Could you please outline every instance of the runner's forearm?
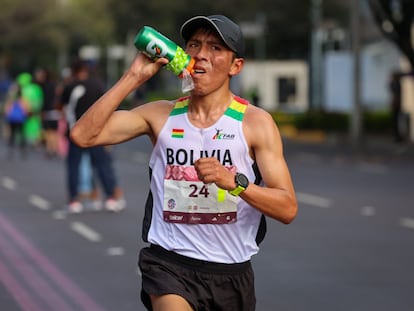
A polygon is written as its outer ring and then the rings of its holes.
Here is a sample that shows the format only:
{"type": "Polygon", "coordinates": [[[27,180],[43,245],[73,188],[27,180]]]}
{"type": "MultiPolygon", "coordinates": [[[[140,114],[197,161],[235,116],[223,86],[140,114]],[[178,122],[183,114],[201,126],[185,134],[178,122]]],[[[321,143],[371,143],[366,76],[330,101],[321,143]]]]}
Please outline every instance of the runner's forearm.
{"type": "Polygon", "coordinates": [[[99,144],[99,136],[104,134],[105,128],[114,111],[118,108],[122,101],[135,89],[144,82],[137,82],[137,78],[132,73],[128,72],[123,75],[119,81],[90,107],[75,124],[71,131],[71,137],[74,142],[81,146],[87,147],[99,144]]]}

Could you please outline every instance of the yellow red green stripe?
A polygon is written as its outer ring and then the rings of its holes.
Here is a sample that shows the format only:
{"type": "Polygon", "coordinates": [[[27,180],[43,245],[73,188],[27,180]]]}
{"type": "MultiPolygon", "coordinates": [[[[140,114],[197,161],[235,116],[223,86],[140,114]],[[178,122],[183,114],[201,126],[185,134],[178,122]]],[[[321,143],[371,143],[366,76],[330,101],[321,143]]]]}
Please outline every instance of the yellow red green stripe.
{"type": "Polygon", "coordinates": [[[239,97],[234,97],[230,105],[226,111],[225,114],[226,115],[240,121],[242,121],[245,112],[247,108],[248,102],[245,100],[239,97]]]}
{"type": "Polygon", "coordinates": [[[170,114],[172,116],[182,114],[187,112],[188,110],[188,104],[189,102],[188,97],[185,97],[180,99],[176,102],[174,107],[170,114]]]}
{"type": "Polygon", "coordinates": [[[171,137],[176,138],[183,138],[184,136],[184,129],[173,128],[171,133],[171,137]]]}

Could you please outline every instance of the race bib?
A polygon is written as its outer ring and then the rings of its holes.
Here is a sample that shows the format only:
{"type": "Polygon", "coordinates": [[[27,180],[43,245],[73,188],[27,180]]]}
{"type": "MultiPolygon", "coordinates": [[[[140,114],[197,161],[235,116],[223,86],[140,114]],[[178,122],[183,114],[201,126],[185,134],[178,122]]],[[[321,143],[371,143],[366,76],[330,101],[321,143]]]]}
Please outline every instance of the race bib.
{"type": "Polygon", "coordinates": [[[163,214],[165,222],[192,224],[225,224],[237,222],[237,197],[231,195],[225,190],[219,188],[214,184],[205,184],[197,179],[197,175],[193,166],[184,166],[168,165],[164,181],[164,195],[163,214]]]}

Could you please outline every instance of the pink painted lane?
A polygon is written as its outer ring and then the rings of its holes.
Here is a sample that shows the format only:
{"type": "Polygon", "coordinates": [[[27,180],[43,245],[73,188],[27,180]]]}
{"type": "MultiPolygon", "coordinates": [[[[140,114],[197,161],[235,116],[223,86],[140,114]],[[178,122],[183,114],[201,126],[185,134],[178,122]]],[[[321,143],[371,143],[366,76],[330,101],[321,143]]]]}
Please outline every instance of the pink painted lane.
{"type": "MultiPolygon", "coordinates": [[[[39,305],[31,295],[18,280],[14,277],[5,264],[0,261],[0,281],[19,306],[22,311],[43,311],[45,310],[41,307],[39,305]]],[[[2,308],[6,307],[3,304],[2,308]]]]}
{"type": "Polygon", "coordinates": [[[16,276],[16,280],[20,280],[20,286],[23,287],[23,286],[27,287],[27,293],[31,293],[32,300],[40,302],[42,301],[44,306],[47,306],[47,310],[51,310],[74,311],[55,290],[54,287],[45,280],[37,269],[36,265],[32,263],[25,253],[19,251],[12,241],[5,238],[5,234],[0,234],[0,253],[8,264],[9,270],[11,273],[13,271],[16,276]]]}
{"type": "MultiPolygon", "coordinates": [[[[20,276],[20,282],[8,272],[9,278],[0,275],[0,279],[13,297],[18,294],[27,298],[26,301],[32,302],[36,300],[38,304],[45,301],[37,300],[39,294],[47,295],[46,305],[52,310],[75,311],[105,311],[105,309],[96,302],[73,281],[59,269],[40,251],[0,212],[0,251],[0,255],[6,258],[20,276]],[[15,265],[13,258],[20,257],[25,258],[20,260],[19,265],[15,265]],[[25,287],[31,289],[25,291],[25,287]],[[36,267],[36,269],[29,267],[31,266],[36,267]],[[29,294],[36,293],[36,296],[29,294]]],[[[37,309],[25,309],[21,306],[23,311],[40,311],[37,309]]],[[[6,270],[8,269],[3,265],[6,270]]]]}

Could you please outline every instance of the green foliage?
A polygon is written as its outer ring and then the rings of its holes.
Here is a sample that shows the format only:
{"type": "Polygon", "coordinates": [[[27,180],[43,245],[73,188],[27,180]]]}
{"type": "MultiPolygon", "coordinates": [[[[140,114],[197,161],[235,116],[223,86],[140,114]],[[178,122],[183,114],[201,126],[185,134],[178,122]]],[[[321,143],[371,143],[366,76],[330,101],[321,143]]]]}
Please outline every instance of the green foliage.
{"type": "Polygon", "coordinates": [[[275,120],[277,120],[277,123],[281,125],[292,125],[298,129],[303,130],[313,130],[315,129],[331,131],[346,131],[348,124],[348,114],[332,113],[326,113],[310,111],[306,113],[289,114],[277,113],[273,114],[275,120]]]}
{"type": "Polygon", "coordinates": [[[369,5],[372,12],[373,16],[384,36],[394,43],[407,58],[410,63],[412,68],[414,68],[414,48],[412,44],[412,39],[413,27],[412,25],[414,17],[414,1],[410,0],[402,0],[398,1],[392,0],[368,0],[369,5]]]}
{"type": "Polygon", "coordinates": [[[0,59],[8,58],[13,65],[25,70],[29,70],[36,66],[47,66],[56,64],[59,53],[64,52],[70,54],[71,51],[77,51],[81,44],[105,44],[111,41],[113,37],[113,20],[107,5],[107,0],[94,1],[88,0],[39,0],[35,1],[29,0],[3,0],[0,13],[0,59]]]}
{"type": "Polygon", "coordinates": [[[79,37],[89,44],[103,44],[111,42],[113,37],[114,21],[109,8],[108,0],[93,1],[89,0],[73,0],[68,2],[65,6],[60,8],[61,12],[66,15],[66,23],[70,28],[72,33],[72,37],[79,37]]]}
{"type": "Polygon", "coordinates": [[[349,122],[348,119],[348,115],[344,114],[336,113],[321,113],[311,111],[301,116],[303,117],[298,118],[297,125],[299,128],[308,129],[316,129],[336,131],[344,131],[347,127],[349,122]]]}
{"type": "MultiPolygon", "coordinates": [[[[310,28],[309,11],[309,1],[297,0],[259,0],[255,1],[245,0],[212,1],[202,0],[181,0],[171,1],[167,0],[147,1],[113,0],[2,0],[0,16],[0,62],[8,58],[8,63],[30,70],[37,66],[45,66],[46,62],[57,64],[59,58],[68,61],[72,56],[76,55],[80,46],[93,44],[103,47],[110,44],[131,44],[130,40],[143,25],[152,25],[178,43],[182,43],[179,33],[179,29],[183,22],[190,17],[196,15],[225,14],[239,22],[255,22],[259,16],[263,16],[265,29],[264,38],[266,51],[262,54],[269,58],[308,58],[310,28]]],[[[331,18],[337,19],[346,15],[343,0],[330,0],[321,2],[331,18]]],[[[256,56],[256,38],[246,38],[246,56],[250,58],[256,56]]]]}
{"type": "MultiPolygon", "coordinates": [[[[275,121],[279,126],[284,126],[289,125],[301,130],[321,130],[329,132],[348,132],[350,121],[350,115],[346,113],[331,113],[311,111],[310,112],[293,114],[288,114],[277,112],[272,114],[275,121]]],[[[389,111],[379,111],[375,112],[363,112],[363,123],[364,131],[368,133],[382,133],[389,132],[391,125],[391,117],[389,111]]]]}
{"type": "Polygon", "coordinates": [[[391,118],[391,114],[387,111],[375,111],[377,112],[373,112],[365,113],[363,115],[363,122],[365,127],[368,132],[376,133],[380,133],[389,132],[391,128],[392,121],[391,118]]]}
{"type": "MultiPolygon", "coordinates": [[[[135,34],[142,26],[147,25],[152,26],[180,44],[179,29],[183,22],[191,16],[200,15],[223,14],[228,16],[239,22],[254,22],[261,14],[265,19],[265,30],[264,37],[266,44],[266,54],[268,58],[307,58],[309,51],[310,32],[309,5],[310,1],[296,0],[259,0],[255,1],[247,0],[212,1],[202,0],[195,0],[191,1],[181,0],[171,1],[167,0],[147,1],[107,0],[114,19],[116,29],[115,34],[117,42],[123,42],[128,34],[135,34]]],[[[348,5],[342,0],[330,0],[321,2],[330,19],[339,19],[338,24],[347,25],[348,21],[347,15],[348,5]]],[[[247,57],[254,57],[256,40],[252,38],[246,38],[247,57]]]]}

